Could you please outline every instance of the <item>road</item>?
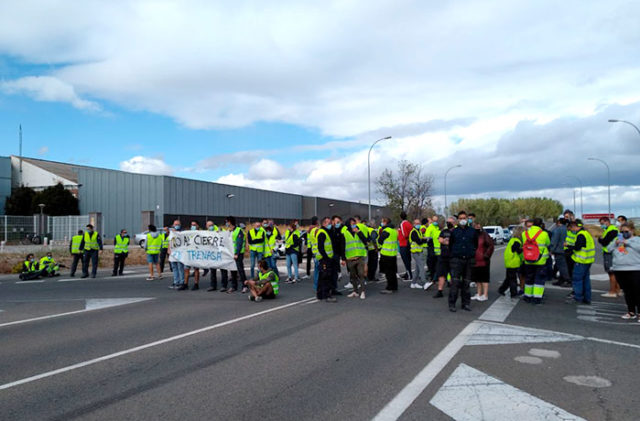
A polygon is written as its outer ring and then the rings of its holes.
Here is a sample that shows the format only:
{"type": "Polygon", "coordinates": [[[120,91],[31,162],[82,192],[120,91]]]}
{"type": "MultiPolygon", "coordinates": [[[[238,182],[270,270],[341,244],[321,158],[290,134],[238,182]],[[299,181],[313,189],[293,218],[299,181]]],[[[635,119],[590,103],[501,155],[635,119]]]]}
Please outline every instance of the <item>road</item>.
{"type": "MultiPolygon", "coordinates": [[[[564,304],[565,289],[548,288],[543,306],[532,306],[517,300],[497,299],[496,286],[504,277],[501,250],[492,259],[491,299],[483,303],[472,302],[472,312],[449,313],[445,299],[432,299],[433,291],[413,290],[404,282],[398,294],[388,296],[377,294],[384,284],[368,285],[367,300],[340,298],[336,304],[314,301],[310,280],[282,287],[279,299],[254,303],[238,293],[168,290],[169,280],[147,281],[141,267],[123,277],[88,280],[62,278],[36,283],[16,283],[13,278],[0,277],[0,420],[136,419],[295,420],[305,419],[396,420],[558,419],[637,420],[636,382],[640,349],[640,323],[623,321],[618,317],[626,310],[623,299],[604,299],[596,292],[590,308],[564,304]]],[[[607,289],[600,265],[594,265],[594,291],[607,289]]]]}

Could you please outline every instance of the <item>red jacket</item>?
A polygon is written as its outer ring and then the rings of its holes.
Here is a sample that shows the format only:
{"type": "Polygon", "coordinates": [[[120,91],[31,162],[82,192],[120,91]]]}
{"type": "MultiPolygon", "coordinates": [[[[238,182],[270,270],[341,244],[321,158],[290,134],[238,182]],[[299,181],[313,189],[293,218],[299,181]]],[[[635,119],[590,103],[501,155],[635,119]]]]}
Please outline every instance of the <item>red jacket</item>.
{"type": "Polygon", "coordinates": [[[398,229],[398,241],[400,247],[407,247],[409,239],[413,226],[408,220],[403,220],[400,225],[398,229]]]}
{"type": "Polygon", "coordinates": [[[489,265],[491,257],[494,251],[494,245],[493,241],[489,235],[483,230],[478,233],[478,246],[476,250],[475,257],[475,267],[484,267],[489,265]]]}

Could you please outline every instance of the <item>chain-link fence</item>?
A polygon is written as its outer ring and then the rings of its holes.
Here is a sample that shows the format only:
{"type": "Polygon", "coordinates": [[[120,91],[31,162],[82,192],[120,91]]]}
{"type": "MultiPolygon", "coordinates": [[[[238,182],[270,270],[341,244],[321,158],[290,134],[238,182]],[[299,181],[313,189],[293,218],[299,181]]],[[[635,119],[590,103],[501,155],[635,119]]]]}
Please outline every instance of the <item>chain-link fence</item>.
{"type": "Polygon", "coordinates": [[[84,230],[89,221],[89,215],[69,216],[42,216],[38,214],[31,216],[12,216],[6,215],[0,216],[0,238],[7,244],[40,244],[46,236],[49,241],[67,241],[81,229],[84,230]]]}
{"type": "Polygon", "coordinates": [[[51,240],[58,241],[67,241],[80,230],[85,230],[86,225],[89,223],[89,215],[79,215],[77,216],[62,216],[48,217],[48,233],[51,234],[51,240]]]}
{"type": "Polygon", "coordinates": [[[0,217],[0,235],[4,242],[26,242],[31,240],[27,240],[38,232],[40,215],[26,216],[11,216],[5,215],[0,217]]]}

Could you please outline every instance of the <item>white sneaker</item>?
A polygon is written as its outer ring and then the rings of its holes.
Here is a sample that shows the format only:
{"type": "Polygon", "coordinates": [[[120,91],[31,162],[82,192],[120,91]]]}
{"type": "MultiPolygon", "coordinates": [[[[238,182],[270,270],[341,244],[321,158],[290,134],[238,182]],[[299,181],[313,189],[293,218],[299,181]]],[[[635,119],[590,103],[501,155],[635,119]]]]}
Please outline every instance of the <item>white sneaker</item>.
{"type": "Polygon", "coordinates": [[[410,288],[414,289],[418,289],[422,288],[421,285],[420,285],[416,283],[411,283],[410,288]]]}
{"type": "Polygon", "coordinates": [[[479,300],[479,295],[477,294],[473,296],[472,295],[471,300],[479,300]]]}
{"type": "Polygon", "coordinates": [[[349,294],[348,297],[349,298],[353,298],[358,297],[359,294],[357,292],[353,292],[349,294]]]}
{"type": "Polygon", "coordinates": [[[488,299],[487,297],[483,296],[479,296],[475,299],[478,301],[487,301],[488,299]]]}
{"type": "Polygon", "coordinates": [[[353,286],[351,282],[350,282],[344,285],[345,290],[346,289],[353,289],[353,286]]]}
{"type": "Polygon", "coordinates": [[[608,292],[600,295],[603,297],[610,298],[616,298],[617,296],[618,295],[614,293],[610,293],[608,292]]]}
{"type": "Polygon", "coordinates": [[[262,300],[262,296],[259,296],[255,297],[255,302],[260,302],[262,300]]]}
{"type": "Polygon", "coordinates": [[[364,300],[366,298],[364,290],[360,295],[360,299],[364,300]]]}
{"type": "Polygon", "coordinates": [[[424,285],[423,289],[426,291],[427,290],[433,285],[433,282],[426,282],[424,285]]]}

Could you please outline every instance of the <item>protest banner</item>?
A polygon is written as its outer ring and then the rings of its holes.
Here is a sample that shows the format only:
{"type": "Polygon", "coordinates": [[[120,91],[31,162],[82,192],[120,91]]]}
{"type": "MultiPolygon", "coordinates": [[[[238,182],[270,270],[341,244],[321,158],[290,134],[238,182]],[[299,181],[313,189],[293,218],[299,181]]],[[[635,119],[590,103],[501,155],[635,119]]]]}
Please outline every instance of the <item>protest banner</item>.
{"type": "Polygon", "coordinates": [[[236,264],[234,258],[232,239],[231,232],[225,231],[197,231],[171,232],[169,238],[171,253],[169,260],[172,262],[180,262],[189,267],[198,268],[209,269],[213,268],[231,270],[237,270],[236,264]]]}

